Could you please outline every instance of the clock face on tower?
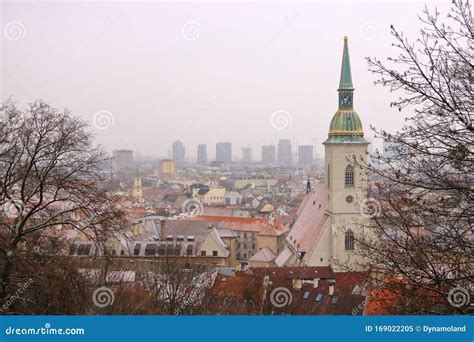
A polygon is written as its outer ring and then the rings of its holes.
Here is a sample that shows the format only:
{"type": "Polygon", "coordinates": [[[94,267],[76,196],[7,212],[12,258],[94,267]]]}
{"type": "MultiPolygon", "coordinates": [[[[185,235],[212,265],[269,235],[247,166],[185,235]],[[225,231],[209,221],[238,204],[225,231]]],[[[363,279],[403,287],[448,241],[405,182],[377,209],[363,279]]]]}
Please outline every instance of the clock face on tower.
{"type": "Polygon", "coordinates": [[[350,107],[352,104],[352,95],[350,94],[342,94],[340,98],[341,105],[344,107],[350,107]]]}

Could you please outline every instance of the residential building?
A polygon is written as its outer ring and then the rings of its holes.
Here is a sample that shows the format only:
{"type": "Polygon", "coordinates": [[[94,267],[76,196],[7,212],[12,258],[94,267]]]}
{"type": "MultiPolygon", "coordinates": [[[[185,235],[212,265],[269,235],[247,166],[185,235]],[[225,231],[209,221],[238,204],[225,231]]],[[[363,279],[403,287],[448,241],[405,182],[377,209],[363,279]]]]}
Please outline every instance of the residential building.
{"type": "Polygon", "coordinates": [[[174,161],[170,159],[161,159],[159,163],[159,177],[166,180],[171,179],[175,179],[177,174],[176,167],[176,165],[174,161]]]}

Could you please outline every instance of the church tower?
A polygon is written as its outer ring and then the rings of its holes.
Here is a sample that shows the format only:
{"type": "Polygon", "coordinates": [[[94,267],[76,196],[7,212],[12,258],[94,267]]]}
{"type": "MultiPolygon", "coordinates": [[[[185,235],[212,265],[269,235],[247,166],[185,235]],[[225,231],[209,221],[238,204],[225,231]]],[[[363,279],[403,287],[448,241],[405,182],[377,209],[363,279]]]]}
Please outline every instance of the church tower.
{"type": "Polygon", "coordinates": [[[353,236],[362,233],[361,225],[364,219],[360,214],[359,205],[365,198],[367,187],[367,178],[361,169],[354,165],[354,160],[363,164],[367,162],[367,148],[369,143],[365,140],[361,121],[353,106],[354,102],[354,91],[351,72],[348,43],[348,38],[344,37],[343,55],[338,95],[338,109],[331,120],[328,137],[324,143],[325,151],[326,182],[328,203],[327,212],[330,217],[331,227],[331,234],[329,240],[329,253],[333,265],[350,263],[354,258],[354,251],[356,247],[353,236]]]}
{"type": "Polygon", "coordinates": [[[136,201],[140,202],[144,201],[143,200],[142,180],[137,171],[137,173],[135,176],[134,182],[134,186],[132,191],[132,195],[135,199],[136,201]]]}

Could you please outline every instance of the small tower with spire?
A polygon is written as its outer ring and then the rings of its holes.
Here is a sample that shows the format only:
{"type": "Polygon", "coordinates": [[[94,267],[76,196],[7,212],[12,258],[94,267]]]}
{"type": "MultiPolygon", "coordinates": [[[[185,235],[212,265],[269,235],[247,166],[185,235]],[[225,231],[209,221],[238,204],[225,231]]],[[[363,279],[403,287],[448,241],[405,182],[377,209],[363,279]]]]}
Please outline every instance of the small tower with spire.
{"type": "Polygon", "coordinates": [[[141,202],[143,201],[143,197],[142,180],[138,170],[137,170],[135,174],[134,182],[134,186],[132,191],[132,195],[136,201],[141,202]]]}
{"type": "Polygon", "coordinates": [[[306,192],[307,194],[311,192],[311,183],[309,178],[309,174],[307,177],[306,190],[306,192]]]}

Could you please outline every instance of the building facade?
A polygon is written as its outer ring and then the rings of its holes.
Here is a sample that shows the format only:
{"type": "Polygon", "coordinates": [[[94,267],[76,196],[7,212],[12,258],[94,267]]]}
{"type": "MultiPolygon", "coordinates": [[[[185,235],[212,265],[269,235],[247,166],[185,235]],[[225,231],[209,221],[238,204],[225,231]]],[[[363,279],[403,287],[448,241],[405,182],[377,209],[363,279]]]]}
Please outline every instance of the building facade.
{"type": "Polygon", "coordinates": [[[274,165],[276,161],[275,155],[276,157],[276,147],[273,145],[265,145],[263,146],[262,147],[262,157],[261,155],[262,163],[265,164],[270,165],[274,165]]]}
{"type": "Polygon", "coordinates": [[[298,148],[298,166],[301,167],[309,167],[314,164],[313,163],[313,145],[299,145],[298,148]]]}
{"type": "Polygon", "coordinates": [[[292,165],[292,147],[291,140],[287,139],[280,139],[278,145],[278,163],[280,166],[287,167],[291,167],[292,165]]]}
{"type": "Polygon", "coordinates": [[[172,158],[175,162],[176,166],[180,167],[184,166],[185,151],[185,147],[181,141],[175,141],[172,146],[172,158]]]}
{"type": "Polygon", "coordinates": [[[129,150],[114,150],[112,153],[112,166],[113,172],[117,173],[122,172],[132,172],[134,168],[134,162],[133,151],[129,150]]]}
{"type": "Polygon", "coordinates": [[[207,145],[205,144],[199,144],[197,148],[197,164],[202,165],[206,165],[208,162],[207,149],[207,145]]]}
{"type": "Polygon", "coordinates": [[[216,143],[216,161],[219,162],[226,163],[230,163],[232,160],[232,144],[228,142],[222,142],[220,143],[216,143]]]}

